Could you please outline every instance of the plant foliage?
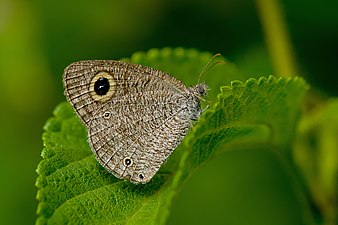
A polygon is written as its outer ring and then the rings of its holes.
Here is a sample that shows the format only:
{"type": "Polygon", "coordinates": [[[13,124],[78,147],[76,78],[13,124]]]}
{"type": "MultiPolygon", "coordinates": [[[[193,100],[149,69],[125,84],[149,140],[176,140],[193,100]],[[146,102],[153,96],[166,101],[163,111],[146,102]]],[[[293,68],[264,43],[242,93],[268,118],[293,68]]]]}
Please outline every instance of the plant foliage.
{"type": "MultiPolygon", "coordinates": [[[[266,145],[278,152],[283,154],[289,151],[299,117],[303,98],[308,86],[302,78],[277,78],[272,76],[256,79],[250,78],[243,82],[236,80],[244,77],[230,62],[213,67],[206,75],[200,78],[210,85],[210,95],[205,104],[210,105],[177,150],[173,154],[168,161],[148,184],[140,185],[133,184],[116,178],[99,165],[91,151],[87,141],[87,132],[67,102],[62,103],[56,107],[53,117],[49,119],[44,127],[42,159],[37,168],[38,176],[37,183],[38,191],[37,198],[39,202],[37,224],[64,224],[68,223],[89,224],[164,224],[169,214],[172,200],[183,183],[194,170],[212,158],[215,154],[251,146],[266,145]]],[[[146,65],[162,70],[176,76],[185,83],[190,85],[197,82],[198,74],[211,57],[211,54],[199,52],[195,50],[175,49],[166,48],[161,50],[153,49],[146,53],[136,53],[129,59],[123,60],[146,65]]]]}

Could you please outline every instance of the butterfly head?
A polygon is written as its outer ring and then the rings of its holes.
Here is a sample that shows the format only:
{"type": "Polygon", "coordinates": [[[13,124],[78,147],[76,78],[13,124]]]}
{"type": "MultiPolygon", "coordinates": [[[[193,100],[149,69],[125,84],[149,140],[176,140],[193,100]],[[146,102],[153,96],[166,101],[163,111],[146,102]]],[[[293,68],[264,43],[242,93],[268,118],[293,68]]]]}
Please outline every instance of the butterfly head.
{"type": "Polygon", "coordinates": [[[192,91],[195,96],[199,97],[203,97],[207,95],[208,87],[205,83],[200,83],[190,89],[192,90],[192,91]]]}

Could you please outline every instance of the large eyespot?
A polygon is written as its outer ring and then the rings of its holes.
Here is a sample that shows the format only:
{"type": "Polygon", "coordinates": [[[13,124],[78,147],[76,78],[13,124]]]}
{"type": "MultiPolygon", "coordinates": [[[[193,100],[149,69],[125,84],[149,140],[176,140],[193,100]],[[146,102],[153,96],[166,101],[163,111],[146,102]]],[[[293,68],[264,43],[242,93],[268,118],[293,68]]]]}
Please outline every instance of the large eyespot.
{"type": "Polygon", "coordinates": [[[92,80],[90,86],[90,90],[91,95],[94,100],[104,102],[109,100],[115,92],[116,83],[113,77],[113,76],[106,72],[101,72],[97,73],[92,80]]]}
{"type": "Polygon", "coordinates": [[[102,77],[100,78],[96,81],[94,85],[94,89],[95,93],[101,96],[106,95],[109,90],[110,86],[109,82],[107,78],[102,77]]]}

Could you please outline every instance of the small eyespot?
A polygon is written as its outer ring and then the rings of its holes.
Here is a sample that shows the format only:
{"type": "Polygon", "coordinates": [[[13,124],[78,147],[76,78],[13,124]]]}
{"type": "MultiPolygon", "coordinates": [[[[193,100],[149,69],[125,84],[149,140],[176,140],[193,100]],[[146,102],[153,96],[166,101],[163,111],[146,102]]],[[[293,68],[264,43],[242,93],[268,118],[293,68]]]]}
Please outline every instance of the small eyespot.
{"type": "Polygon", "coordinates": [[[125,158],[124,161],[123,160],[125,166],[130,166],[134,163],[133,162],[131,158],[125,158]]]}
{"type": "Polygon", "coordinates": [[[140,172],[139,177],[142,181],[144,179],[144,175],[141,173],[140,172]]]}
{"type": "Polygon", "coordinates": [[[105,119],[109,119],[111,114],[108,110],[107,112],[105,112],[103,116],[104,116],[105,119]]]}

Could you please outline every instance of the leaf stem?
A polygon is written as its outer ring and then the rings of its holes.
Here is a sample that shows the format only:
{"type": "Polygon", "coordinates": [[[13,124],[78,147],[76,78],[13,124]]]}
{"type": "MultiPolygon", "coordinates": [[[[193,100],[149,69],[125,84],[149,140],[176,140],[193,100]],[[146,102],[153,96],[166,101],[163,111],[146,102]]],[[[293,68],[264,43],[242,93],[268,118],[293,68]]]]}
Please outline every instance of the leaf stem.
{"type": "Polygon", "coordinates": [[[276,156],[280,159],[280,163],[285,169],[291,181],[293,191],[294,191],[302,208],[303,212],[302,213],[303,222],[308,225],[314,225],[318,224],[315,218],[313,210],[311,208],[311,200],[307,188],[308,188],[303,180],[304,178],[301,174],[296,165],[290,153],[290,151],[289,151],[285,154],[280,154],[277,152],[276,156]]]}
{"type": "Polygon", "coordinates": [[[262,25],[266,41],[273,63],[275,69],[275,73],[280,76],[288,77],[297,74],[297,70],[295,60],[293,53],[292,46],[289,35],[287,31],[285,22],[283,17],[283,13],[278,0],[256,0],[256,3],[259,15],[262,25]]]}

